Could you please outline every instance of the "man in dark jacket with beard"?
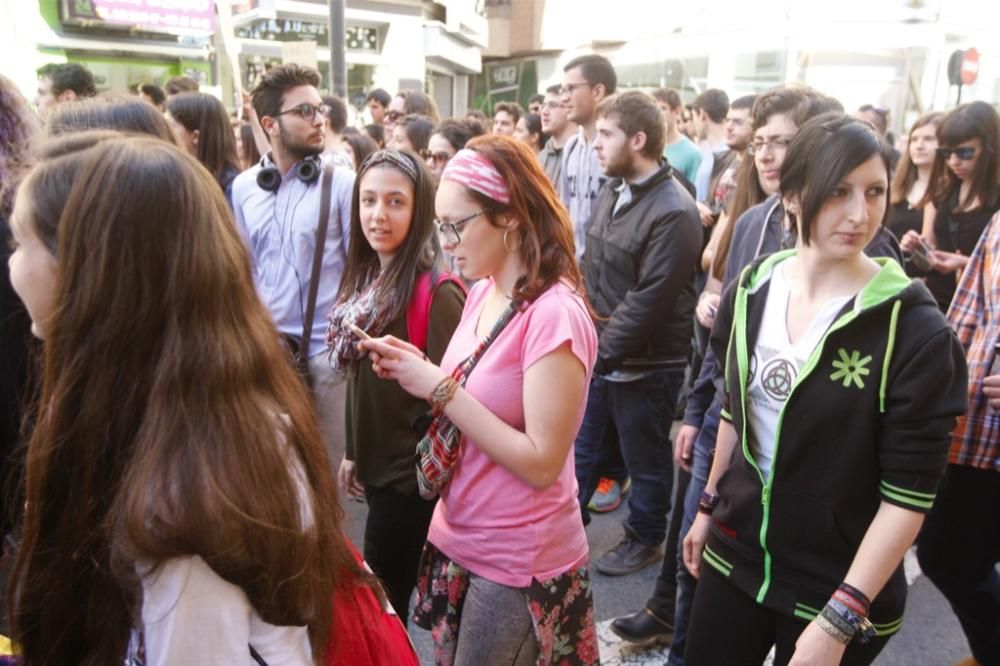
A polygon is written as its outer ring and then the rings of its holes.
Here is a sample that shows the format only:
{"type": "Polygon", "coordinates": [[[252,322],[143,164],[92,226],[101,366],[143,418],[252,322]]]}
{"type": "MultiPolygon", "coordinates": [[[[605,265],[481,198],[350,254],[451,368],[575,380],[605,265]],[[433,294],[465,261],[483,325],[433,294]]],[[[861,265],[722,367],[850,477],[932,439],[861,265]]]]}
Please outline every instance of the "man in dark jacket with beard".
{"type": "Polygon", "coordinates": [[[603,101],[598,107],[596,147],[605,176],[615,179],[604,185],[594,204],[582,264],[588,294],[599,317],[599,347],[584,420],[575,444],[577,478],[585,524],[589,519],[586,507],[597,484],[601,461],[607,449],[620,445],[633,488],[622,542],[597,560],[596,569],[608,575],[627,575],[657,560],[666,531],[673,475],[669,430],[690,347],[692,319],[696,300],[693,278],[703,236],[695,201],[674,176],[670,165],[661,158],[665,138],[662,117],[652,98],[641,92],[629,92],[603,101]]]}

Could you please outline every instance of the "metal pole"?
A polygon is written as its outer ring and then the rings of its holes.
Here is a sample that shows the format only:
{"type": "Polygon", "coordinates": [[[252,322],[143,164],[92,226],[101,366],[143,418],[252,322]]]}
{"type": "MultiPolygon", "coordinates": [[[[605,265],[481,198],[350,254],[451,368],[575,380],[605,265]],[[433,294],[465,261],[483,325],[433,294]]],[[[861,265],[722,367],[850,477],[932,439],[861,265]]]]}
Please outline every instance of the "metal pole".
{"type": "Polygon", "coordinates": [[[330,51],[330,89],[332,94],[346,101],[347,97],[347,82],[345,48],[345,36],[346,32],[345,19],[345,0],[328,0],[329,10],[329,24],[328,35],[330,51]]]}

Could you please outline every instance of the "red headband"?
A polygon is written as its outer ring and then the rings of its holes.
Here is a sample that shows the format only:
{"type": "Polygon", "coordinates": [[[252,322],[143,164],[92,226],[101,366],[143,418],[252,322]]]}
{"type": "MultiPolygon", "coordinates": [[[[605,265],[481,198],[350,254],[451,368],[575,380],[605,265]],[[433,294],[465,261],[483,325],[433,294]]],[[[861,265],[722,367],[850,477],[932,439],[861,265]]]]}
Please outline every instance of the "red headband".
{"type": "Polygon", "coordinates": [[[499,172],[489,160],[479,152],[469,149],[461,149],[448,162],[441,179],[456,182],[489,198],[505,205],[510,204],[510,195],[507,185],[499,172]]]}

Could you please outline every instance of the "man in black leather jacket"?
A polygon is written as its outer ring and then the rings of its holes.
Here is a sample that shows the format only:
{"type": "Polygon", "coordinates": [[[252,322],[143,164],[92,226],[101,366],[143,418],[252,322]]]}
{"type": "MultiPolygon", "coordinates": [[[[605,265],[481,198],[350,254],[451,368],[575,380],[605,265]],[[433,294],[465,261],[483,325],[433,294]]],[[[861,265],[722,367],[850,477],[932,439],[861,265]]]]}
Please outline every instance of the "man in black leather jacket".
{"type": "Polygon", "coordinates": [[[599,317],[599,347],[584,420],[575,444],[576,464],[584,522],[590,521],[586,507],[596,486],[602,458],[617,439],[633,484],[622,542],[596,561],[597,570],[609,575],[627,575],[657,560],[665,534],[673,476],[669,430],[690,347],[691,329],[696,298],[693,280],[703,234],[695,202],[662,158],[665,131],[659,109],[647,94],[630,91],[602,102],[598,109],[596,148],[606,176],[614,179],[603,186],[593,207],[582,267],[590,300],[599,317]]]}

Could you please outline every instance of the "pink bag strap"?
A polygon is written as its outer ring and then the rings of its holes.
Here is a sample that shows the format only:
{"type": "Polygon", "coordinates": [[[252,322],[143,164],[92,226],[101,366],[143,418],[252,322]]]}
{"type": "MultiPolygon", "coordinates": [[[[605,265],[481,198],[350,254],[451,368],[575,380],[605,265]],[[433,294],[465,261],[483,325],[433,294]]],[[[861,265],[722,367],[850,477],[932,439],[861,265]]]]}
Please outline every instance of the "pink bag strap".
{"type": "Polygon", "coordinates": [[[442,283],[450,281],[454,283],[466,294],[465,284],[454,275],[446,271],[438,273],[429,271],[418,275],[414,287],[414,291],[407,310],[407,335],[409,342],[421,350],[426,351],[428,329],[433,296],[442,283]]]}

